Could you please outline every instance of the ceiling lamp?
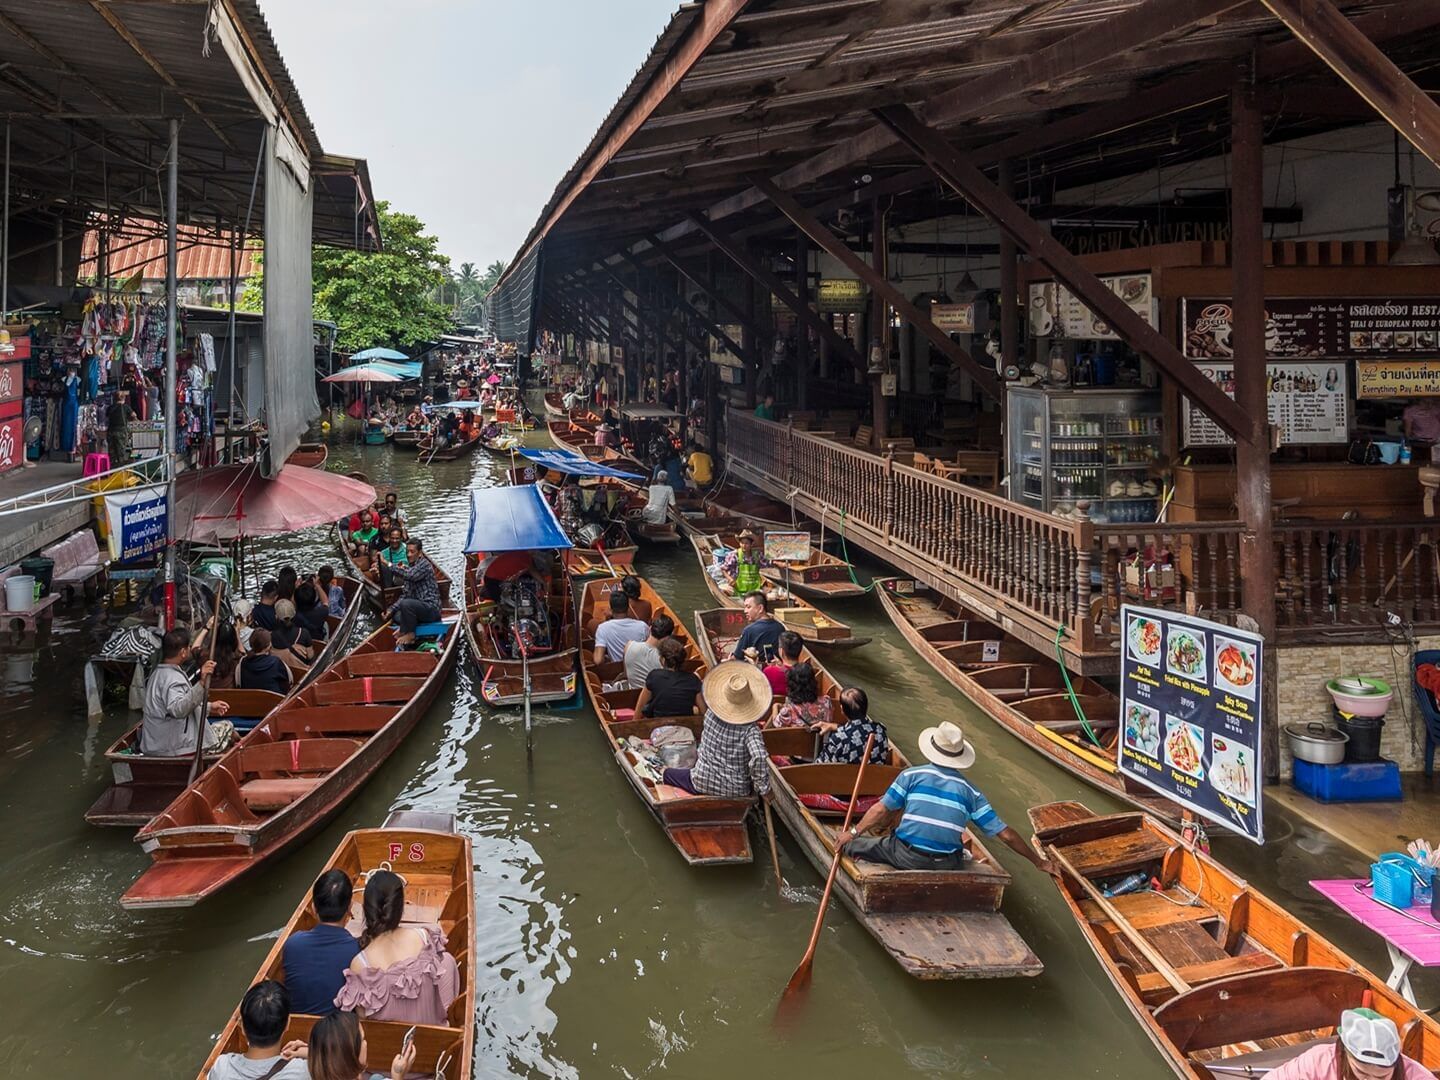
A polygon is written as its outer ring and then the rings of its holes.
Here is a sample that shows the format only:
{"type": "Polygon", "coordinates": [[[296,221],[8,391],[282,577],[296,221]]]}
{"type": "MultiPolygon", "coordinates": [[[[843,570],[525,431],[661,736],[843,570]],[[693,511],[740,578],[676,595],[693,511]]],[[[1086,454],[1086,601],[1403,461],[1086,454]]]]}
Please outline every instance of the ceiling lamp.
{"type": "Polygon", "coordinates": [[[962,300],[972,299],[982,291],[980,287],[967,269],[955,285],[955,293],[962,300]]]}

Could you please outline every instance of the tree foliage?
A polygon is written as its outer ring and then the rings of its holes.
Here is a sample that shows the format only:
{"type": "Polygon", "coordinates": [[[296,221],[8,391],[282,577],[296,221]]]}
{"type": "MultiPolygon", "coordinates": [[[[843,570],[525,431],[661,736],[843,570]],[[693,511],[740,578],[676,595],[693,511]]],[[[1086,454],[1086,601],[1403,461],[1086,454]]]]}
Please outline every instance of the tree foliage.
{"type": "MultiPolygon", "coordinates": [[[[371,254],[317,244],[313,249],[314,316],[319,320],[333,321],[337,326],[337,349],[351,352],[374,346],[403,347],[447,331],[451,325],[451,308],[440,300],[441,290],[450,283],[449,259],[439,253],[437,237],[425,234],[424,225],[416,216],[394,211],[384,201],[377,203],[385,251],[371,254]]],[[[240,305],[248,310],[263,310],[263,267],[249,281],[240,305]]]]}

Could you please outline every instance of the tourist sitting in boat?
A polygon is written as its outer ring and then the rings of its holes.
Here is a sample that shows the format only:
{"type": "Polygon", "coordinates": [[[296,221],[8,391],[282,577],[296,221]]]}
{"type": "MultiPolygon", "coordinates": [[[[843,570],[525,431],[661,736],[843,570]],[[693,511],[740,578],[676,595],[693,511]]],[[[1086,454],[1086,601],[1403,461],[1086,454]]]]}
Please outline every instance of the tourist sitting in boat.
{"type": "Polygon", "coordinates": [[[626,595],[628,602],[628,609],[632,617],[648,624],[653,616],[653,608],[650,602],[643,598],[639,579],[633,576],[627,576],[621,579],[621,589],[626,595]]]}
{"type": "Polygon", "coordinates": [[[713,458],[692,441],[689,448],[685,472],[690,486],[699,490],[706,490],[712,483],[714,478],[713,471],[713,458]]]}
{"type": "Polygon", "coordinates": [[[918,746],[928,763],[903,769],[883,795],[839,842],[850,858],[886,864],[901,870],[963,870],[969,860],[964,838],[967,827],[980,829],[986,836],[997,838],[1044,873],[1055,874],[1052,863],[1031,849],[996,813],[986,797],[965,779],[961,772],[973,765],[977,754],[959,725],[947,721],[922,731],[918,746]],[[884,829],[885,835],[864,835],[884,829]]]}
{"type": "MultiPolygon", "coordinates": [[[[140,738],[140,752],[145,755],[171,757],[193,754],[207,698],[207,692],[203,680],[214,672],[216,664],[210,659],[200,665],[201,682],[192,683],[183,668],[193,655],[189,631],[182,627],[176,627],[165,634],[162,640],[162,662],[150,676],[146,684],[140,738]]],[[[205,744],[207,748],[221,748],[233,734],[233,726],[227,722],[206,725],[205,744]]],[[[221,700],[210,706],[211,715],[223,717],[228,711],[228,705],[221,700]]]]}
{"type": "Polygon", "coordinates": [[[614,589],[609,596],[609,617],[595,629],[595,643],[592,662],[597,665],[610,661],[620,661],[624,659],[626,647],[630,642],[643,642],[650,632],[647,623],[633,617],[630,608],[630,599],[622,589],[614,589]]]}
{"type": "Polygon", "coordinates": [[[230,689],[234,687],[236,669],[243,653],[235,622],[223,621],[216,628],[215,650],[213,658],[215,666],[209,685],[212,690],[230,689]]]}
{"type": "Polygon", "coordinates": [[[276,627],[271,632],[272,647],[290,667],[307,667],[313,655],[313,641],[308,631],[297,622],[297,609],[294,601],[282,599],[276,603],[276,627]]]}
{"type": "Polygon", "coordinates": [[[657,646],[660,665],[649,672],[636,702],[635,711],[637,715],[645,717],[685,716],[702,713],[704,708],[701,680],[694,673],[684,670],[686,655],[685,647],[681,641],[673,637],[665,637],[657,646]]]}
{"type": "Polygon", "coordinates": [[[642,521],[652,525],[662,525],[667,522],[671,510],[677,505],[674,488],[671,482],[666,482],[663,472],[658,474],[655,482],[650,485],[647,492],[647,502],[641,513],[642,521]]]}
{"type": "Polygon", "coordinates": [[[284,695],[288,693],[291,682],[290,668],[273,652],[271,631],[257,628],[252,634],[248,656],[240,661],[236,672],[235,683],[236,688],[264,690],[284,695]]]}
{"type": "Polygon", "coordinates": [[[292,933],[282,946],[282,961],[286,985],[290,990],[292,1006],[299,1013],[323,1016],[335,1011],[334,999],[344,984],[345,972],[359,951],[359,943],[346,927],[354,889],[349,875],[341,869],[329,869],[316,880],[312,889],[312,905],[319,923],[311,929],[292,933]]]}
{"type": "Polygon", "coordinates": [[[207,1075],[208,1080],[307,1080],[310,1076],[305,1061],[294,1055],[294,1046],[281,1046],[292,1010],[292,1000],[286,986],[278,981],[268,979],[257,983],[246,992],[240,1005],[240,1019],[247,1047],[243,1053],[226,1053],[219,1056],[207,1075]]]}
{"type": "Polygon", "coordinates": [[[841,691],[839,698],[844,720],[840,723],[829,721],[817,722],[815,727],[822,737],[816,760],[821,763],[842,764],[859,764],[869,735],[875,736],[869,760],[872,764],[889,764],[890,750],[886,728],[882,723],[871,718],[868,713],[868,696],[862,688],[848,687],[841,691]]]}
{"type": "Polygon", "coordinates": [[[367,508],[360,513],[360,528],[352,531],[349,538],[351,555],[358,560],[362,558],[368,560],[371,549],[379,534],[375,516],[371,510],[367,508]]]}
{"type": "Polygon", "coordinates": [[[812,666],[806,661],[786,668],[786,701],[777,711],[771,727],[800,727],[817,728],[821,725],[832,726],[832,703],[830,697],[819,693],[817,676],[812,666]]]}
{"type": "Polygon", "coordinates": [[[367,1019],[429,1025],[446,1025],[448,1009],[461,989],[456,959],[447,950],[444,936],[437,926],[401,925],[405,909],[404,881],[392,871],[382,869],[369,872],[363,896],[364,928],[359,940],[360,949],[348,967],[334,1003],[339,1010],[354,1010],[367,1019]]]}
{"type": "Polygon", "coordinates": [[[399,528],[403,537],[408,537],[408,519],[404,510],[398,506],[398,497],[396,491],[390,491],[385,496],[383,506],[384,513],[389,517],[392,527],[399,528]]]}
{"type": "MultiPolygon", "coordinates": [[[[358,1018],[354,1012],[335,1012],[320,1019],[311,1030],[308,1043],[303,1049],[310,1080],[372,1080],[380,1075],[371,1071],[368,1064],[368,1047],[358,1018]]],[[[402,1080],[409,1073],[419,1052],[413,1041],[392,1059],[389,1076],[392,1080],[402,1080]]]]}
{"type": "Polygon", "coordinates": [[[392,523],[388,532],[388,545],[378,550],[381,585],[391,588],[394,584],[392,569],[396,564],[409,565],[408,554],[401,530],[392,523]]]}
{"type": "Polygon", "coordinates": [[[702,692],[705,709],[694,768],[664,768],[662,782],[695,794],[739,798],[757,794],[768,799],[770,791],[769,760],[758,722],[768,715],[774,696],[760,669],[742,662],[726,661],[713,668],[704,679],[702,692]]]}
{"type": "Polygon", "coordinates": [[[1344,1010],[1340,1017],[1338,1042],[1325,1041],[1310,1047],[1296,1057],[1271,1069],[1266,1075],[1268,1080],[1430,1080],[1433,1075],[1424,1065],[1401,1053],[1402,1045],[1398,1029],[1394,1022],[1369,1008],[1344,1010]]]}
{"type": "Polygon", "coordinates": [[[673,635],[675,628],[673,619],[663,613],[651,620],[647,637],[643,641],[627,643],[623,655],[626,680],[632,689],[643,689],[650,673],[660,665],[659,644],[673,635]]]}
{"type": "Polygon", "coordinates": [[[326,598],[330,616],[342,617],[347,607],[347,601],[344,590],[336,581],[334,567],[327,565],[322,565],[319,569],[317,576],[317,582],[322,593],[326,598]]]}
{"type": "Polygon", "coordinates": [[[425,425],[425,417],[420,405],[415,405],[407,414],[405,418],[405,426],[410,429],[422,429],[425,425]]]}
{"type": "Polygon", "coordinates": [[[308,577],[297,586],[295,594],[295,623],[309,634],[312,642],[319,641],[323,642],[328,636],[328,603],[322,598],[314,577],[308,577]]]}
{"type": "Polygon", "coordinates": [[[241,654],[248,650],[250,637],[254,629],[253,620],[253,612],[256,605],[251,601],[242,597],[237,597],[231,601],[231,609],[234,616],[234,626],[241,654]]]}
{"type": "Polygon", "coordinates": [[[760,571],[771,564],[756,549],[756,534],[747,527],[737,536],[737,547],[729,551],[721,563],[721,571],[733,594],[739,596],[762,589],[764,584],[760,571]]]}
{"type": "Polygon", "coordinates": [[[397,646],[409,646],[415,642],[415,630],[418,625],[436,622],[441,618],[438,586],[434,566],[428,558],[423,557],[423,545],[419,537],[411,537],[407,543],[407,564],[392,564],[390,572],[404,583],[402,597],[396,601],[388,615],[397,623],[398,631],[396,638],[397,646]]]}
{"type": "Polygon", "coordinates": [[[745,593],[742,608],[747,623],[735,645],[733,655],[737,659],[745,659],[762,666],[775,660],[779,637],[785,628],[770,612],[768,599],[762,591],[756,590],[745,593]]]}
{"type": "Polygon", "coordinates": [[[273,631],[276,622],[275,605],[279,598],[278,583],[273,579],[267,579],[261,585],[259,602],[255,604],[251,614],[251,621],[255,627],[273,631]]]}
{"type": "Polygon", "coordinates": [[[789,669],[798,663],[803,651],[803,639],[792,631],[786,630],[778,637],[775,661],[764,666],[763,670],[777,698],[788,694],[787,676],[789,669]]]}

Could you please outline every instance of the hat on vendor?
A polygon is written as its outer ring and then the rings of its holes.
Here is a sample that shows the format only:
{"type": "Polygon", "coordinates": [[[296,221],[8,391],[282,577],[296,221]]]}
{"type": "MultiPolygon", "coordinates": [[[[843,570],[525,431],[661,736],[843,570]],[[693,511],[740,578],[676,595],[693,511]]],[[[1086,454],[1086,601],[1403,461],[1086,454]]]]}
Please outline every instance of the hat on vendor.
{"type": "Polygon", "coordinates": [[[744,661],[733,660],[723,662],[710,670],[703,680],[702,691],[706,706],[715,717],[728,724],[739,725],[754,723],[769,713],[773,699],[773,690],[762,668],[744,661]]]}

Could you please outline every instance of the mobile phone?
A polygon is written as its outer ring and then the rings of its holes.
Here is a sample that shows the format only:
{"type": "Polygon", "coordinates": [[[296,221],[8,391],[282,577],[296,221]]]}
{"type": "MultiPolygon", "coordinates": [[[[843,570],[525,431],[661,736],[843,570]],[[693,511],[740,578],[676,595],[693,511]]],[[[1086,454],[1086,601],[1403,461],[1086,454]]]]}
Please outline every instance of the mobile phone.
{"type": "Polygon", "coordinates": [[[416,1026],[411,1026],[404,1034],[399,1052],[403,1055],[413,1043],[416,1031],[416,1026]]]}

